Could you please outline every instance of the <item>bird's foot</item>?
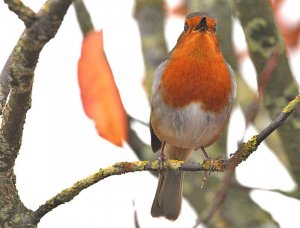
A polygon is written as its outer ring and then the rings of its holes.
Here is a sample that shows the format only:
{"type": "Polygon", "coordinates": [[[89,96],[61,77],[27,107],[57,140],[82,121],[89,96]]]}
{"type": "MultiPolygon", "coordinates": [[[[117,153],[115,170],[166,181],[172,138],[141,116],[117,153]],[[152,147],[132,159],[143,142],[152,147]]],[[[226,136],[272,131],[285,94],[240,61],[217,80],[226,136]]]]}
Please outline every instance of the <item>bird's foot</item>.
{"type": "Polygon", "coordinates": [[[207,153],[204,148],[205,147],[201,147],[201,149],[204,155],[207,160],[210,160],[210,167],[209,171],[204,171],[204,176],[202,180],[201,186],[201,190],[204,186],[205,182],[206,182],[208,177],[210,174],[212,170],[213,164],[213,159],[209,157],[207,153]]]}
{"type": "Polygon", "coordinates": [[[161,149],[159,153],[158,162],[159,166],[159,170],[161,174],[164,170],[164,165],[163,167],[164,162],[168,165],[166,166],[170,166],[169,162],[164,153],[165,142],[163,142],[161,149]]]}

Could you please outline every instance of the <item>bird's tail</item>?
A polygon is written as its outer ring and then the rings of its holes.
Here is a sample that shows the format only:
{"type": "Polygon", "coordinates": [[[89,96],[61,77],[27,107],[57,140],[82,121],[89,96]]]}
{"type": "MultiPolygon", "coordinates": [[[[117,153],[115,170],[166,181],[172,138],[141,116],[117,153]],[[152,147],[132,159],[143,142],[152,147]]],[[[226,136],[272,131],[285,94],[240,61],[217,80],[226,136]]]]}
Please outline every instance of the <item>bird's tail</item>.
{"type": "Polygon", "coordinates": [[[177,171],[166,171],[159,175],[159,180],[157,189],[151,210],[151,216],[156,217],[163,216],[171,220],[176,220],[180,212],[181,207],[182,195],[182,185],[184,173],[181,171],[175,170],[177,171]]]}
{"type": "MultiPolygon", "coordinates": [[[[161,172],[159,176],[159,180],[157,189],[151,210],[151,216],[156,217],[163,216],[170,220],[176,220],[180,212],[182,199],[182,188],[183,184],[184,172],[177,170],[166,170],[161,172]]],[[[182,149],[175,147],[166,144],[164,153],[167,159],[186,160],[188,159],[192,151],[193,150],[182,149]]]]}

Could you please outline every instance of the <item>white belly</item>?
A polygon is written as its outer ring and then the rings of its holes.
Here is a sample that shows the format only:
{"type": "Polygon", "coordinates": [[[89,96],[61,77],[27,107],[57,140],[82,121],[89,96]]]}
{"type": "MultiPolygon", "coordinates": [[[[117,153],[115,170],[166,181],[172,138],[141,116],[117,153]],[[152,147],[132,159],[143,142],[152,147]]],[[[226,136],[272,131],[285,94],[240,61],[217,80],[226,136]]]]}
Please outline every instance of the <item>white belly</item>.
{"type": "Polygon", "coordinates": [[[205,147],[211,144],[219,137],[227,123],[231,109],[231,105],[218,114],[210,112],[204,112],[199,104],[193,103],[179,110],[164,105],[156,106],[155,105],[152,108],[151,121],[154,132],[160,139],[160,140],[181,148],[195,148],[205,147]]]}

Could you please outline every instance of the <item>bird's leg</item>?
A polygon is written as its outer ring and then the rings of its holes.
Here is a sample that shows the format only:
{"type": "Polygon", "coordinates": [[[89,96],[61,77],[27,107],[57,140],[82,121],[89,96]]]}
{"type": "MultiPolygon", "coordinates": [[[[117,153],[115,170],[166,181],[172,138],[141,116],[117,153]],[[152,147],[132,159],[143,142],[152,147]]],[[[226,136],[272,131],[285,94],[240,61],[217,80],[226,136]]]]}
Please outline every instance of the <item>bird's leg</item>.
{"type": "Polygon", "coordinates": [[[165,146],[165,142],[162,143],[161,151],[160,149],[158,160],[160,173],[163,169],[163,162],[167,162],[168,164],[168,162],[165,156],[164,151],[165,146]]]}
{"type": "Polygon", "coordinates": [[[204,177],[203,177],[201,185],[201,189],[202,189],[207,179],[211,172],[213,164],[213,159],[209,157],[207,153],[204,148],[205,147],[201,147],[201,151],[202,151],[206,159],[210,159],[210,169],[209,171],[205,171],[204,173],[204,177]]]}
{"type": "Polygon", "coordinates": [[[209,157],[207,153],[204,148],[205,147],[201,147],[201,149],[204,155],[207,160],[209,159],[210,161],[210,169],[208,175],[210,175],[212,169],[213,163],[213,159],[209,157]]]}

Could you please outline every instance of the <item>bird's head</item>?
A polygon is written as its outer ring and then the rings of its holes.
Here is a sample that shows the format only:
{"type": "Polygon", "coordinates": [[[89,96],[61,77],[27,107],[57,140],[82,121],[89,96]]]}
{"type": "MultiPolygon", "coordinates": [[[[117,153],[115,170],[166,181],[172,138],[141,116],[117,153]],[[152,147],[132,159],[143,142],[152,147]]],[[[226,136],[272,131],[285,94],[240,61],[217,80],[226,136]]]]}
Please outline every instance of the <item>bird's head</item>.
{"type": "Polygon", "coordinates": [[[216,35],[216,19],[212,16],[206,13],[196,12],[197,13],[192,13],[187,16],[185,20],[184,29],[183,33],[179,37],[177,43],[177,47],[184,46],[184,49],[189,49],[194,47],[196,49],[202,48],[206,49],[213,48],[217,50],[219,49],[219,44],[218,39],[216,35]]]}

